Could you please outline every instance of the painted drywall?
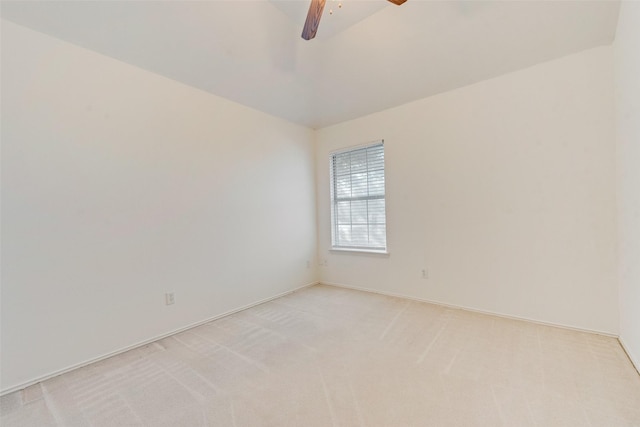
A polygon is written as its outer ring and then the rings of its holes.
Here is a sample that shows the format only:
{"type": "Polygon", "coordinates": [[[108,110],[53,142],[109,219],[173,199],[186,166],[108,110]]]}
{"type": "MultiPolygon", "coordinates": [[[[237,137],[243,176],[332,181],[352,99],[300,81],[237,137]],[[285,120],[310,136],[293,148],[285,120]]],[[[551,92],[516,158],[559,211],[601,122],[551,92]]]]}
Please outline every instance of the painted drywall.
{"type": "Polygon", "coordinates": [[[640,76],[640,2],[622,1],[616,38],[614,45],[616,117],[617,157],[617,183],[620,303],[620,339],[636,366],[640,371],[640,76]]]}
{"type": "Polygon", "coordinates": [[[312,131],[3,20],[2,35],[2,391],[47,374],[315,281],[316,274],[315,166],[312,131]],[[166,307],[164,293],[175,292],[176,304],[166,307]]]}
{"type": "Polygon", "coordinates": [[[319,257],[328,263],[319,270],[323,282],[363,288],[615,335],[618,331],[618,298],[616,280],[615,170],[612,47],[597,48],[317,131],[317,162],[319,257]],[[379,139],[385,139],[388,237],[389,256],[330,252],[329,152],[379,139]],[[428,279],[421,279],[421,269],[428,268],[428,279]]]}

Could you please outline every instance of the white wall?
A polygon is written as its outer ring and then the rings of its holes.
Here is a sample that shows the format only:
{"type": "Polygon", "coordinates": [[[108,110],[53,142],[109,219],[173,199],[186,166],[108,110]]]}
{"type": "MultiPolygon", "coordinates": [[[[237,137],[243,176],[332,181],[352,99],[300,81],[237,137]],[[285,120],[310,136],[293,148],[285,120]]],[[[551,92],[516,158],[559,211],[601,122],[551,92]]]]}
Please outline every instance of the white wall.
{"type": "Polygon", "coordinates": [[[620,300],[620,339],[636,366],[640,371],[640,3],[627,1],[622,3],[620,13],[616,38],[614,45],[617,133],[617,167],[618,225],[620,300]]]}
{"type": "Polygon", "coordinates": [[[321,269],[321,281],[420,298],[459,306],[613,334],[618,333],[618,300],[616,280],[615,184],[612,47],[601,47],[324,129],[317,133],[319,256],[329,264],[321,269]],[[380,139],[385,139],[389,257],[330,252],[329,153],[333,150],[380,139]],[[420,279],[423,265],[429,267],[429,280],[420,279]]]}
{"type": "Polygon", "coordinates": [[[314,159],[312,131],[7,22],[2,22],[2,387],[3,391],[44,375],[315,281],[317,273],[305,263],[316,258],[314,159]],[[177,302],[172,306],[164,306],[164,292],[174,290],[177,302]]]}

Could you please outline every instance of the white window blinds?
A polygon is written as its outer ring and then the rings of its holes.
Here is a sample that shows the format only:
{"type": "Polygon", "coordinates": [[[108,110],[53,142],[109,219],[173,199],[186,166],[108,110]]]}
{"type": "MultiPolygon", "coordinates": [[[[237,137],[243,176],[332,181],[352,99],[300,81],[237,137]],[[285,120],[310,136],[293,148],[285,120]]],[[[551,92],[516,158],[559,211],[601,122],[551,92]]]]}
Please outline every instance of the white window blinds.
{"type": "Polygon", "coordinates": [[[386,251],[385,179],[384,164],[384,146],[382,141],[371,145],[347,151],[338,152],[331,155],[331,188],[332,210],[332,244],[334,248],[378,250],[386,251]]]}

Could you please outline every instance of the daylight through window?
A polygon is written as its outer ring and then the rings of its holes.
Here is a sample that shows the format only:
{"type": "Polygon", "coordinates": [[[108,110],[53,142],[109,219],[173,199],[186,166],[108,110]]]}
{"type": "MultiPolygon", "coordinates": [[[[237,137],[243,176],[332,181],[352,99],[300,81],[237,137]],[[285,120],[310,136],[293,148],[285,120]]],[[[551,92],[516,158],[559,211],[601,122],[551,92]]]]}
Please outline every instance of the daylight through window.
{"type": "Polygon", "coordinates": [[[338,152],[331,154],[332,242],[333,249],[358,249],[378,251],[386,251],[385,177],[384,162],[384,146],[382,141],[371,145],[338,152]]]}

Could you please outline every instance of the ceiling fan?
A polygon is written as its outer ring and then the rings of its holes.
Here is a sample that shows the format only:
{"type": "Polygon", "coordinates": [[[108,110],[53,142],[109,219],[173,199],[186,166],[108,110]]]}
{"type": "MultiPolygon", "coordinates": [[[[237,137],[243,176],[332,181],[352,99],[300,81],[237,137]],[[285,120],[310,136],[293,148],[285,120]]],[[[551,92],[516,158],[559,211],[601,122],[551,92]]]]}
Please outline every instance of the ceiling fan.
{"type": "MultiPolygon", "coordinates": [[[[309,40],[315,37],[326,1],[327,0],[311,0],[311,2],[303,30],[302,35],[302,39],[309,40]]],[[[396,5],[401,5],[407,1],[405,0],[387,0],[396,5]]]]}

